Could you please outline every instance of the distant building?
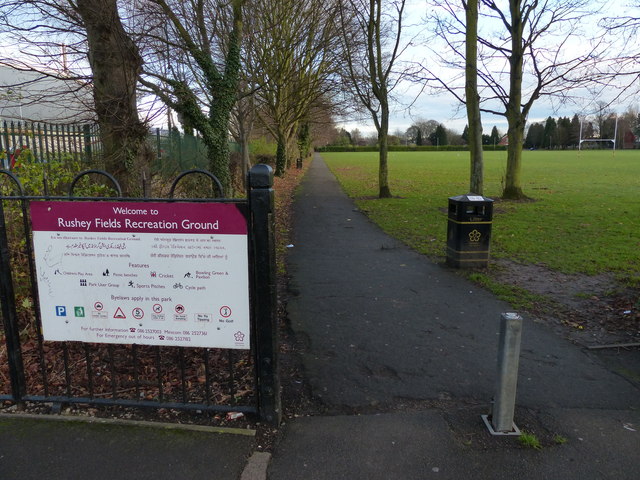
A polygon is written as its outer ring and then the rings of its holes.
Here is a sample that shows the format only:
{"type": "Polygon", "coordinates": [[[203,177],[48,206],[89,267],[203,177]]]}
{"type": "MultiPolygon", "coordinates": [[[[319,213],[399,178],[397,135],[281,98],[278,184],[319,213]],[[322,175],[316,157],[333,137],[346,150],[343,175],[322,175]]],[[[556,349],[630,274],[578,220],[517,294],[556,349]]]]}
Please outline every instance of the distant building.
{"type": "Polygon", "coordinates": [[[0,120],[11,121],[39,122],[52,123],[80,123],[93,122],[95,117],[93,110],[93,101],[90,88],[74,79],[67,79],[55,78],[38,72],[17,70],[6,66],[0,66],[0,120]]]}
{"type": "Polygon", "coordinates": [[[638,148],[638,146],[639,138],[635,136],[631,130],[627,130],[624,135],[623,140],[623,148],[625,149],[629,149],[638,148]]]}

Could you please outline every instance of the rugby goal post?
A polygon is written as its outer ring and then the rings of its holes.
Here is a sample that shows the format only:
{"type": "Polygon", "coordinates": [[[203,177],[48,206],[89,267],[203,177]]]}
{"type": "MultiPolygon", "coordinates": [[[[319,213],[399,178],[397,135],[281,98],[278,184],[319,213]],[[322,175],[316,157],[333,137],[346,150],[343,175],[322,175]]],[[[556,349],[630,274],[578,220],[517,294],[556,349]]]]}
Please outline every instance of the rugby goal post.
{"type": "Polygon", "coordinates": [[[579,147],[581,151],[583,142],[594,142],[598,143],[603,142],[611,142],[613,145],[613,151],[615,154],[618,123],[618,118],[616,115],[616,119],[614,131],[614,137],[606,139],[600,138],[597,139],[593,138],[582,139],[583,127],[583,121],[580,122],[580,130],[579,147]]]}

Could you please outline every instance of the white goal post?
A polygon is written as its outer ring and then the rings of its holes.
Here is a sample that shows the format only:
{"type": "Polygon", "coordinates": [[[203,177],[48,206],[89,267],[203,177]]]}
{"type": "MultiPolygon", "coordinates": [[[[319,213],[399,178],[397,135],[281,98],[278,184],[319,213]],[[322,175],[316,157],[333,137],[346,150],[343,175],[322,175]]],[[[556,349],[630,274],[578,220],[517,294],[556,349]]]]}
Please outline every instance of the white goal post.
{"type": "Polygon", "coordinates": [[[614,131],[614,137],[606,139],[600,138],[597,139],[593,138],[582,139],[583,127],[583,122],[581,119],[580,126],[579,150],[581,150],[582,142],[611,142],[613,145],[613,151],[615,154],[618,123],[618,118],[616,115],[616,119],[614,131]]]}

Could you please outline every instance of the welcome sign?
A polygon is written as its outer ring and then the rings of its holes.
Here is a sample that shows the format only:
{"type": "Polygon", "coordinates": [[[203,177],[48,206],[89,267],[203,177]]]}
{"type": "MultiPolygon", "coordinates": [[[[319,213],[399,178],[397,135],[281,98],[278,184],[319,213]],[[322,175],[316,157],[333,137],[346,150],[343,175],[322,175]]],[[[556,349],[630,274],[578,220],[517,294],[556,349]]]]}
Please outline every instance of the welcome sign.
{"type": "Polygon", "coordinates": [[[94,202],[41,201],[31,203],[33,239],[44,340],[247,349],[250,345],[249,278],[247,220],[237,205],[224,203],[94,202]]]}

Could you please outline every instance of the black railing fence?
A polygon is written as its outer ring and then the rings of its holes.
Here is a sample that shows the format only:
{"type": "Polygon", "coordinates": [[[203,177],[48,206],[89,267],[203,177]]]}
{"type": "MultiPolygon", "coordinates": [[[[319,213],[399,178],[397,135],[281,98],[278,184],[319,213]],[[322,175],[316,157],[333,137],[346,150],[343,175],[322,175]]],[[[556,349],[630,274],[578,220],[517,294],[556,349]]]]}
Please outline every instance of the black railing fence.
{"type": "Polygon", "coordinates": [[[101,153],[101,143],[99,139],[99,132],[96,125],[52,124],[36,122],[2,121],[0,125],[0,163],[3,169],[11,169],[23,150],[29,150],[35,159],[43,162],[61,158],[68,156],[78,160],[90,161],[101,153]]]}
{"type": "MultiPolygon", "coordinates": [[[[11,170],[23,150],[29,150],[33,159],[39,162],[46,162],[54,160],[72,159],[91,165],[99,164],[102,152],[102,147],[98,126],[94,124],[53,124],[37,122],[9,121],[0,121],[0,168],[11,170]]],[[[207,149],[200,137],[182,133],[175,129],[171,130],[152,128],[148,135],[148,143],[154,152],[153,170],[164,175],[174,175],[182,171],[195,168],[204,169],[208,168],[207,149]]]]}
{"type": "MultiPolygon", "coordinates": [[[[50,403],[54,405],[75,404],[163,408],[256,414],[267,423],[278,424],[280,417],[279,381],[277,375],[277,332],[273,213],[272,168],[258,164],[250,170],[247,199],[218,198],[179,200],[196,204],[233,204],[246,221],[248,251],[247,255],[250,310],[250,342],[245,349],[173,346],[136,343],[103,343],[72,340],[55,341],[44,339],[39,287],[44,288],[36,267],[32,206],[38,202],[155,202],[162,205],[176,203],[174,198],[136,199],[75,197],[73,190],[76,180],[90,172],[93,179],[96,171],[83,172],[73,181],[67,197],[27,196],[18,178],[9,170],[0,171],[0,297],[2,308],[2,323],[0,327],[0,400],[17,403],[30,402],[50,403]]],[[[227,312],[220,309],[220,319],[204,316],[201,321],[224,322],[227,312]]],[[[178,181],[186,175],[180,174],[171,188],[170,198],[178,181]]],[[[119,188],[114,178],[102,172],[107,177],[119,188]]],[[[202,174],[207,172],[195,171],[186,174],[202,174]]],[[[99,324],[100,314],[92,319],[99,324]]],[[[75,313],[84,317],[84,310],[75,313]]]]}

